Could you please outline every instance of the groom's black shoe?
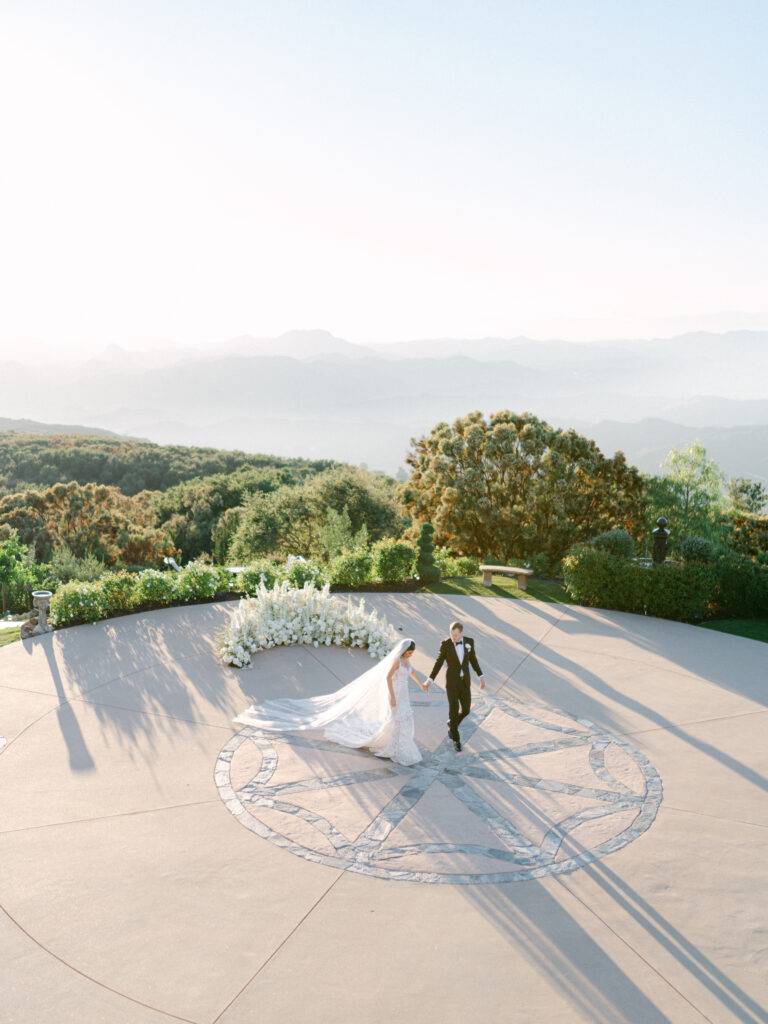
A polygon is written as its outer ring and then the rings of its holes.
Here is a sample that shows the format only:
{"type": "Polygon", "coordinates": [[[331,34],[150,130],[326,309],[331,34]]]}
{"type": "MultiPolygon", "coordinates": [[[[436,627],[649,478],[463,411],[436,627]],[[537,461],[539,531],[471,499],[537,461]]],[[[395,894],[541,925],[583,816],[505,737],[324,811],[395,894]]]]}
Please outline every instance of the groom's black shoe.
{"type": "Polygon", "coordinates": [[[455,751],[457,752],[461,752],[462,748],[461,742],[460,739],[454,739],[453,742],[455,751]]]}

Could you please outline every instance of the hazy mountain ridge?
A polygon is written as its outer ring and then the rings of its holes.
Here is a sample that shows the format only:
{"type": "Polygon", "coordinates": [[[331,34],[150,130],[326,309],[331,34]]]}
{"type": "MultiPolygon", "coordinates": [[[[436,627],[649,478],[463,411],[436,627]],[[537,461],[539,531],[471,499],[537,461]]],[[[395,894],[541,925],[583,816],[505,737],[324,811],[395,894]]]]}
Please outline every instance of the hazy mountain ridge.
{"type": "Polygon", "coordinates": [[[532,412],[558,425],[572,425],[595,440],[608,455],[620,447],[640,468],[654,472],[669,448],[701,436],[727,473],[768,477],[764,425],[768,423],[768,332],[739,331],[723,335],[701,333],[651,341],[582,344],[515,339],[445,340],[367,347],[351,343],[323,331],[293,331],[272,340],[241,336],[210,350],[179,350],[174,363],[169,351],[154,353],[155,364],[114,347],[88,363],[36,367],[32,386],[29,369],[7,363],[0,382],[0,412],[44,421],[81,422],[93,427],[167,443],[206,445],[359,462],[393,473],[403,462],[410,438],[478,408],[486,413],[505,408],[532,412]],[[19,387],[19,373],[31,386],[19,387]]]}
{"type": "Polygon", "coordinates": [[[93,426],[86,426],[74,424],[53,424],[27,419],[13,419],[0,417],[0,433],[9,432],[42,435],[73,434],[110,437],[115,438],[128,439],[112,431],[93,426]]]}

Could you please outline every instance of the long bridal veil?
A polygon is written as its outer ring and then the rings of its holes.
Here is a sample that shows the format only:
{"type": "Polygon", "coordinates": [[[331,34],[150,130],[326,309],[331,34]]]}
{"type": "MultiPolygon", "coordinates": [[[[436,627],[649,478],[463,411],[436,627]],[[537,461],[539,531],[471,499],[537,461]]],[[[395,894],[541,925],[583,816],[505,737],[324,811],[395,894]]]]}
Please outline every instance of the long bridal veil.
{"type": "Polygon", "coordinates": [[[325,729],[326,738],[348,746],[367,746],[384,728],[392,717],[387,680],[388,673],[413,642],[405,638],[383,659],[370,669],[334,693],[301,699],[286,698],[270,700],[261,705],[254,705],[233,720],[238,724],[250,726],[269,731],[293,731],[325,729]]]}

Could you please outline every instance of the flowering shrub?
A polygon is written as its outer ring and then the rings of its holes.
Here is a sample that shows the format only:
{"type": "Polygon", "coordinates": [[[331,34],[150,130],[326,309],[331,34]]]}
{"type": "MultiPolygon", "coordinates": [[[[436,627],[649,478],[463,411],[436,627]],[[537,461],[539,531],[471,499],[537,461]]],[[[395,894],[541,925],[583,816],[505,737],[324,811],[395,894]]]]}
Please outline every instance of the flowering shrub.
{"type": "Polygon", "coordinates": [[[329,581],[325,567],[313,561],[289,557],[286,563],[281,567],[279,579],[289,583],[295,587],[300,588],[309,582],[322,586],[329,581]]]}
{"type": "Polygon", "coordinates": [[[390,539],[379,540],[372,548],[373,566],[373,577],[385,583],[402,582],[413,576],[415,570],[416,550],[414,546],[401,541],[390,539]]]}
{"type": "Polygon", "coordinates": [[[205,565],[198,562],[191,562],[177,575],[176,592],[176,599],[186,602],[213,598],[219,593],[229,590],[231,585],[228,571],[209,565],[205,565]]]}
{"type": "Polygon", "coordinates": [[[59,587],[52,596],[50,604],[50,618],[53,625],[60,626],[94,622],[109,615],[109,608],[100,582],[88,583],[73,581],[59,587]]]}
{"type": "Polygon", "coordinates": [[[98,582],[103,596],[105,605],[109,612],[126,612],[135,608],[138,603],[136,592],[136,581],[134,576],[125,572],[110,572],[104,574],[98,582]]]}
{"type": "Polygon", "coordinates": [[[370,553],[364,550],[360,550],[352,552],[344,552],[333,559],[328,568],[331,583],[337,586],[348,586],[355,587],[371,581],[373,559],[370,553]]]}
{"type": "Polygon", "coordinates": [[[278,579],[278,568],[275,564],[265,560],[260,562],[255,562],[247,567],[233,579],[232,588],[246,594],[255,593],[261,584],[270,590],[278,579]]]}
{"type": "Polygon", "coordinates": [[[283,581],[270,590],[262,586],[254,597],[241,600],[227,627],[217,638],[220,657],[225,663],[241,668],[251,664],[251,655],[258,651],[280,645],[303,644],[354,647],[367,647],[373,658],[381,658],[390,651],[397,635],[383,617],[374,612],[366,613],[363,600],[356,604],[330,596],[328,583],[319,591],[311,582],[298,589],[283,581]]]}
{"type": "Polygon", "coordinates": [[[169,604],[177,599],[178,579],[180,574],[169,571],[162,572],[154,569],[146,569],[136,575],[136,591],[138,602],[142,604],[169,604]]]}

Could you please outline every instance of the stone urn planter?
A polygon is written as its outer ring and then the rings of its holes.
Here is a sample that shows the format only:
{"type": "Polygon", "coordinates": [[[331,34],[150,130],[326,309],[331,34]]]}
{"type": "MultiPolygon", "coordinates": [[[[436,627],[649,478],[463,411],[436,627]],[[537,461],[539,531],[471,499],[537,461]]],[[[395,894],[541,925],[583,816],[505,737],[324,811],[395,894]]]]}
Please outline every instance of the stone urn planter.
{"type": "Polygon", "coordinates": [[[32,632],[34,636],[52,631],[53,627],[48,622],[48,614],[50,607],[50,600],[52,596],[52,592],[47,590],[41,590],[32,592],[33,604],[38,613],[38,623],[32,632]]]}

